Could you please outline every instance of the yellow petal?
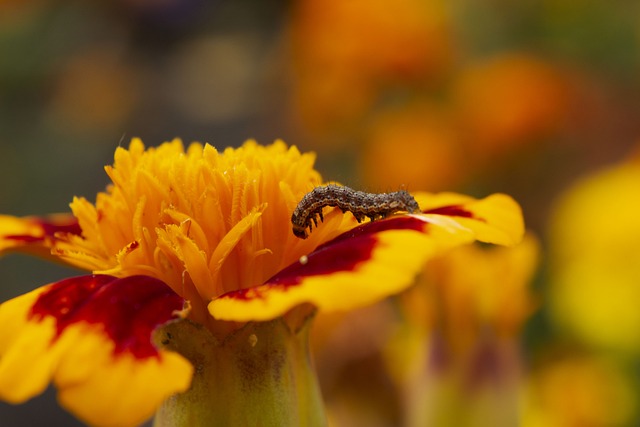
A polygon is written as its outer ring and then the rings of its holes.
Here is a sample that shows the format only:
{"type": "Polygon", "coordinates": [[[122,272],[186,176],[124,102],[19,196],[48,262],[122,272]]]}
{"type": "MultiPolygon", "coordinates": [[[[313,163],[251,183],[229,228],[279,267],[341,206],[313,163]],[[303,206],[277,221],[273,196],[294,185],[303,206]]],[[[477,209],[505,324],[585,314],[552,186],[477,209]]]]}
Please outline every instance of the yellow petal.
{"type": "Polygon", "coordinates": [[[152,342],[152,333],[155,328],[173,319],[176,311],[182,308],[182,300],[159,280],[143,276],[136,276],[120,279],[109,276],[82,276],[51,284],[6,302],[0,305],[0,323],[13,326],[0,329],[0,398],[13,403],[22,402],[42,392],[51,381],[57,386],[61,403],[90,425],[105,426],[135,426],[151,416],[164,399],[189,387],[193,371],[192,365],[180,355],[156,348],[152,342]]]}
{"type": "Polygon", "coordinates": [[[160,350],[155,357],[138,358],[130,354],[114,355],[105,350],[113,346],[108,339],[98,332],[79,327],[74,331],[69,331],[64,344],[68,344],[67,350],[61,359],[54,377],[54,382],[59,390],[58,398],[62,405],[81,419],[92,425],[109,427],[136,426],[152,416],[159,405],[167,398],[175,393],[187,390],[190,384],[194,367],[185,359],[176,353],[160,350]]]}
{"type": "Polygon", "coordinates": [[[504,194],[494,194],[483,199],[474,199],[464,195],[446,194],[437,197],[438,205],[431,204],[427,210],[419,201],[421,207],[426,214],[433,214],[450,216],[462,225],[476,232],[476,239],[483,242],[510,246],[520,242],[524,234],[525,228],[521,208],[511,197],[504,194]]]}
{"type": "Polygon", "coordinates": [[[30,322],[27,318],[27,314],[41,293],[45,291],[47,287],[42,287],[24,295],[20,296],[0,305],[0,324],[13,326],[0,328],[0,398],[11,403],[20,403],[43,392],[49,384],[56,360],[59,356],[58,352],[53,352],[50,343],[55,335],[55,325],[53,319],[47,319],[40,322],[30,322]]]}
{"type": "Polygon", "coordinates": [[[27,252],[36,255],[46,257],[51,257],[51,250],[57,240],[56,237],[62,234],[68,234],[79,235],[81,232],[77,221],[72,215],[64,214],[56,214],[45,217],[18,217],[6,215],[0,215],[0,254],[10,251],[16,251],[27,252]]]}

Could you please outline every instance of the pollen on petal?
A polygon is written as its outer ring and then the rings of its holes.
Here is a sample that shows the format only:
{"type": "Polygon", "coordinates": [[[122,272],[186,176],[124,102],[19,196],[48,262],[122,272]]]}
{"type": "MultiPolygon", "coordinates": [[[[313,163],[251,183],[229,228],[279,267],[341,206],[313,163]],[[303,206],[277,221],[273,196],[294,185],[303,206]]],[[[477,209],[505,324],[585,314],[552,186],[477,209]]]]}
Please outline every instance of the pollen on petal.
{"type": "Polygon", "coordinates": [[[152,334],[155,329],[175,318],[175,313],[183,308],[183,300],[161,281],[147,276],[134,276],[121,279],[104,275],[91,275],[64,280],[41,288],[6,302],[0,305],[0,324],[13,326],[0,328],[0,398],[15,403],[24,401],[42,392],[51,381],[58,387],[60,401],[80,418],[92,425],[113,426],[134,426],[151,416],[157,406],[171,394],[187,390],[194,367],[179,354],[157,349],[152,342],[152,334]]]}

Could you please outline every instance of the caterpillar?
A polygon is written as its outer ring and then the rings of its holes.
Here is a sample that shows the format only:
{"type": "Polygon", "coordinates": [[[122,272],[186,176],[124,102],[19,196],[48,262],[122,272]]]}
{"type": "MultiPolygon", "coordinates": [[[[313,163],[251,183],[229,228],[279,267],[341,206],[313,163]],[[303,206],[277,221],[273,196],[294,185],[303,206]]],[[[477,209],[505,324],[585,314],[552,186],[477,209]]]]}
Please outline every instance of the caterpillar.
{"type": "Polygon", "coordinates": [[[318,228],[318,218],[323,221],[322,209],[328,206],[337,207],[343,212],[351,212],[359,223],[367,217],[373,221],[399,211],[406,211],[410,213],[419,212],[419,206],[411,194],[403,190],[390,193],[370,193],[354,190],[348,187],[331,184],[314,188],[311,192],[305,194],[294,210],[291,219],[294,235],[299,238],[304,239],[308,237],[307,228],[311,231],[314,224],[318,228]]]}

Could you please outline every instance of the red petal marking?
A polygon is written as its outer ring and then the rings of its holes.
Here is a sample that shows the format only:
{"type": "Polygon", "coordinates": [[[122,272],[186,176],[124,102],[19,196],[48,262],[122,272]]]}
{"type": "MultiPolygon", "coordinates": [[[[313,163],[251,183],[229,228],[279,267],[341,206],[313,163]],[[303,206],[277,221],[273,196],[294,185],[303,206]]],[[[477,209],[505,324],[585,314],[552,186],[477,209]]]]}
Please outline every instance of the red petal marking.
{"type": "MultiPolygon", "coordinates": [[[[376,234],[388,230],[414,230],[423,232],[428,223],[418,218],[409,216],[398,216],[390,218],[366,223],[352,229],[321,245],[308,255],[305,262],[295,262],[282,270],[264,283],[270,288],[277,287],[286,288],[297,285],[306,277],[331,274],[343,271],[353,271],[361,263],[370,259],[378,241],[376,234]]],[[[261,290],[257,288],[249,288],[228,292],[219,298],[252,299],[261,298],[261,290]]]]}
{"type": "Polygon", "coordinates": [[[19,241],[26,243],[33,243],[45,240],[46,237],[54,238],[56,233],[69,233],[79,235],[81,234],[81,229],[76,218],[72,217],[66,220],[53,220],[49,221],[44,218],[35,218],[32,220],[34,224],[40,226],[43,232],[42,236],[26,235],[8,235],[4,236],[5,239],[19,241]]]}
{"type": "Polygon", "coordinates": [[[65,233],[69,233],[77,235],[80,235],[82,231],[77,220],[78,219],[73,218],[67,222],[57,222],[57,223],[40,220],[38,221],[42,226],[44,230],[46,236],[54,236],[55,234],[60,232],[65,233]]]}
{"type": "Polygon", "coordinates": [[[395,216],[385,219],[368,222],[362,224],[352,229],[317,247],[314,252],[319,250],[327,246],[331,246],[343,240],[348,240],[363,236],[370,236],[383,231],[404,229],[409,230],[423,231],[427,225],[426,222],[415,217],[402,215],[400,216],[395,216]]]}
{"type": "Polygon", "coordinates": [[[422,213],[431,214],[435,214],[447,216],[473,218],[477,219],[482,220],[481,218],[475,218],[474,213],[470,211],[459,205],[451,205],[449,206],[444,206],[424,211],[422,213]]]}
{"type": "Polygon", "coordinates": [[[114,353],[119,354],[127,352],[138,358],[154,357],[159,353],[151,341],[151,336],[154,329],[175,317],[174,311],[183,309],[183,299],[176,294],[163,282],[152,277],[139,275],[121,278],[105,275],[87,275],[63,280],[54,284],[39,297],[31,310],[30,318],[38,320],[50,315],[56,319],[58,337],[66,327],[81,322],[85,322],[94,325],[101,325],[105,333],[114,343],[114,353]]]}

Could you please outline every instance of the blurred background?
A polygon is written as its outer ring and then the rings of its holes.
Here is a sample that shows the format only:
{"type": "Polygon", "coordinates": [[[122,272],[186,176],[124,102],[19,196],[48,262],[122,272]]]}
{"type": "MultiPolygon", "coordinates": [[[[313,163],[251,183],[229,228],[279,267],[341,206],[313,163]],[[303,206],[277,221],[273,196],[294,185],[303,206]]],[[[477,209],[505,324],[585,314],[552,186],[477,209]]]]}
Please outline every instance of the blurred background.
{"type": "MultiPolygon", "coordinates": [[[[349,315],[318,317],[314,351],[332,422],[336,425],[531,426],[640,426],[640,309],[640,154],[640,3],[636,1],[508,0],[116,0],[110,1],[0,0],[0,213],[22,215],[66,211],[74,194],[92,199],[108,183],[101,167],[112,162],[113,150],[138,135],[149,147],[176,137],[210,143],[222,149],[252,137],[265,144],[277,138],[318,153],[317,166],[326,179],[369,191],[456,191],[479,197],[496,192],[507,192],[522,204],[530,235],[522,246],[506,253],[479,248],[436,261],[426,268],[418,286],[386,303],[349,315]]],[[[12,254],[0,260],[0,302],[70,274],[69,270],[12,254]]],[[[53,390],[21,407],[0,403],[1,426],[72,426],[80,424],[58,407],[53,390]]]]}

